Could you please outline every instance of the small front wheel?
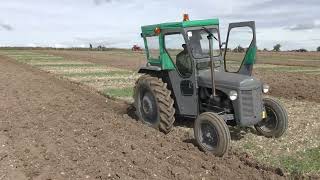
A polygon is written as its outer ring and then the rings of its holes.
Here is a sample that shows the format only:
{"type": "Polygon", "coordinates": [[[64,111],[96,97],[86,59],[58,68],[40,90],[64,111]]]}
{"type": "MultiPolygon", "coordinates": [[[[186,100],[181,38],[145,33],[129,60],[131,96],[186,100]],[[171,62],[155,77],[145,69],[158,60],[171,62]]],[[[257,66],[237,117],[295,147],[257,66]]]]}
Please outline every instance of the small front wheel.
{"type": "Polygon", "coordinates": [[[195,121],[194,129],[194,133],[196,141],[200,147],[201,150],[205,151],[210,152],[217,156],[223,156],[227,151],[229,147],[230,143],[230,133],[228,128],[224,120],[218,115],[214,113],[210,112],[207,112],[200,114],[196,120],[195,121]]]}
{"type": "Polygon", "coordinates": [[[281,103],[273,99],[269,98],[264,98],[263,101],[265,108],[267,117],[257,124],[256,123],[255,127],[258,132],[266,137],[273,137],[278,138],[282,136],[285,132],[287,130],[288,124],[288,117],[287,113],[285,109],[281,103]]]}

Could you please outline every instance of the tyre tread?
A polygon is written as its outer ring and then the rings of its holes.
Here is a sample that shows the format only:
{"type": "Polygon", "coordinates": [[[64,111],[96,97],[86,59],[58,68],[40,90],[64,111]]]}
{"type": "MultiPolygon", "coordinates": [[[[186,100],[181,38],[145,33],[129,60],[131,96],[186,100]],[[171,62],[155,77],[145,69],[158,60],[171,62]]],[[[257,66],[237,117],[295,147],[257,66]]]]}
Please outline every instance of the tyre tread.
{"type": "MultiPolygon", "coordinates": [[[[165,133],[167,133],[171,131],[175,120],[174,113],[175,115],[175,110],[173,106],[174,102],[172,98],[171,97],[171,91],[167,88],[167,84],[163,82],[163,79],[146,74],[140,77],[136,82],[134,90],[134,97],[135,101],[134,105],[135,107],[138,112],[137,107],[138,107],[136,99],[139,89],[139,85],[142,83],[148,83],[156,99],[159,109],[159,113],[160,121],[158,126],[159,130],[165,133]]],[[[138,116],[139,118],[139,113],[137,112],[136,112],[138,116]]]]}
{"type": "Polygon", "coordinates": [[[215,150],[210,152],[217,156],[222,156],[228,151],[231,141],[231,136],[228,127],[223,119],[218,115],[214,113],[210,112],[206,112],[199,115],[202,117],[198,117],[195,122],[195,127],[194,132],[195,130],[195,136],[196,140],[199,145],[201,150],[206,151],[210,151],[204,147],[199,140],[198,133],[200,126],[199,128],[200,123],[198,118],[204,118],[204,117],[214,125],[215,125],[218,132],[220,138],[219,140],[221,143],[219,147],[215,150]]]}
{"type": "Polygon", "coordinates": [[[277,100],[270,98],[265,98],[263,99],[264,103],[271,105],[270,104],[275,107],[271,107],[277,109],[274,111],[279,111],[282,117],[278,117],[282,119],[282,126],[281,126],[276,130],[274,132],[268,133],[270,132],[265,132],[257,125],[255,125],[256,130],[261,134],[267,137],[273,137],[278,138],[282,136],[286,131],[288,128],[288,115],[286,110],[282,104],[277,100]]]}

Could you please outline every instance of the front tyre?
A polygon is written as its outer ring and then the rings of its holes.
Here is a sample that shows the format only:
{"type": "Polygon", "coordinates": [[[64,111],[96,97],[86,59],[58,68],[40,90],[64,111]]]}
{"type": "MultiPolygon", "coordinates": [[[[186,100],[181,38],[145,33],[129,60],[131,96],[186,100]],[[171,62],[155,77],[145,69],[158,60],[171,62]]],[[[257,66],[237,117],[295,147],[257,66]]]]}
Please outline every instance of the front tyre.
{"type": "Polygon", "coordinates": [[[194,133],[196,141],[198,144],[201,150],[208,152],[210,152],[215,155],[218,156],[223,156],[227,151],[230,145],[230,133],[228,127],[223,119],[218,115],[214,113],[210,112],[206,112],[201,114],[200,114],[195,121],[194,129],[194,133]]]}
{"type": "Polygon", "coordinates": [[[284,134],[288,127],[288,116],[286,111],[282,104],[276,100],[269,98],[264,98],[263,101],[267,116],[267,117],[257,124],[256,123],[255,127],[258,132],[266,137],[273,137],[278,138],[282,136],[284,134]]]}
{"type": "Polygon", "coordinates": [[[167,133],[171,131],[175,120],[174,116],[175,110],[173,106],[174,102],[171,96],[171,91],[167,89],[167,84],[162,81],[162,79],[148,75],[142,75],[137,81],[134,90],[134,104],[136,111],[136,115],[138,116],[139,120],[148,125],[165,133],[167,133]]]}

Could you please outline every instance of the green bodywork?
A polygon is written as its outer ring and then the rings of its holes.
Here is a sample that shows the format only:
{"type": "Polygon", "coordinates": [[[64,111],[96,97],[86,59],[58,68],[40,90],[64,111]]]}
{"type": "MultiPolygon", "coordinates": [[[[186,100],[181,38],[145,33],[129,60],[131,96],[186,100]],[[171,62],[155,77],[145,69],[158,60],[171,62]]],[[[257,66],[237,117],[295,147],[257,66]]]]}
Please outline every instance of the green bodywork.
{"type": "Polygon", "coordinates": [[[208,19],[206,20],[198,20],[190,21],[174,22],[164,23],[151,25],[143,26],[141,28],[143,37],[144,36],[154,36],[155,34],[154,30],[158,27],[158,28],[163,29],[174,29],[191,27],[204,26],[215,25],[219,25],[219,20],[217,19],[208,19]]]}
{"type": "MultiPolygon", "coordinates": [[[[192,27],[202,27],[206,26],[219,25],[219,20],[217,19],[208,19],[204,20],[199,20],[187,21],[175,22],[163,23],[151,25],[142,26],[141,29],[142,32],[141,35],[144,39],[145,50],[147,55],[148,63],[152,64],[150,65],[161,67],[162,70],[171,70],[175,69],[175,66],[172,61],[170,57],[164,48],[165,46],[163,35],[164,37],[164,35],[161,31],[160,34],[156,34],[155,31],[156,28],[160,28],[160,30],[182,29],[192,27]],[[148,45],[146,38],[152,36],[158,36],[159,44],[159,54],[160,54],[158,58],[151,58],[149,54],[148,45]]],[[[256,55],[256,46],[254,45],[249,48],[244,58],[243,64],[247,65],[251,65],[255,63],[256,55]]]]}
{"type": "Polygon", "coordinates": [[[251,65],[255,64],[256,57],[256,53],[257,49],[256,46],[251,46],[253,47],[250,47],[246,53],[245,57],[244,58],[243,63],[246,65],[251,65]]]}
{"type": "Polygon", "coordinates": [[[173,22],[157,24],[144,26],[141,27],[142,33],[141,32],[142,37],[151,36],[159,36],[160,55],[158,59],[150,58],[148,49],[148,45],[146,39],[144,38],[145,49],[147,54],[148,62],[152,65],[159,66],[164,70],[170,70],[175,69],[175,67],[170,57],[164,49],[164,42],[163,35],[162,33],[158,34],[154,33],[156,28],[160,28],[160,30],[181,29],[189,27],[194,27],[201,26],[199,27],[206,26],[215,25],[219,25],[219,20],[217,19],[209,19],[205,20],[184,21],[180,22],[173,22]]]}

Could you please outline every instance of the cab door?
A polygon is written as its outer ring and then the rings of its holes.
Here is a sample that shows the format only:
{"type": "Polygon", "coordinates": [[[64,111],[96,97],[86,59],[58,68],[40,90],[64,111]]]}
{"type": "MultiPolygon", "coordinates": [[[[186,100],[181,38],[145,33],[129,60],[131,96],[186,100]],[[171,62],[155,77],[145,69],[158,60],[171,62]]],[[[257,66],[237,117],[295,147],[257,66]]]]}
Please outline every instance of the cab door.
{"type": "Polygon", "coordinates": [[[162,78],[168,78],[167,82],[171,82],[167,85],[170,86],[173,91],[175,102],[176,114],[184,116],[194,117],[198,115],[197,91],[195,83],[195,71],[194,64],[191,57],[189,55],[187,50],[182,47],[183,43],[187,48],[184,32],[181,30],[163,30],[163,35],[161,39],[163,46],[162,58],[163,62],[172,62],[175,69],[168,71],[168,76],[162,78]],[[185,69],[178,65],[182,63],[190,68],[185,69]],[[179,56],[184,58],[179,60],[178,58],[179,56]]]}
{"type": "Polygon", "coordinates": [[[228,72],[237,73],[250,76],[252,74],[253,66],[256,60],[256,52],[257,48],[256,46],[256,42],[255,21],[248,21],[244,22],[230,23],[229,25],[225,48],[224,61],[225,70],[228,72]]]}

